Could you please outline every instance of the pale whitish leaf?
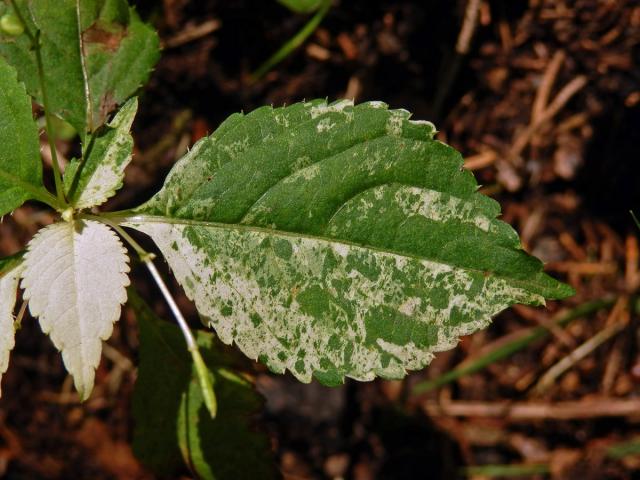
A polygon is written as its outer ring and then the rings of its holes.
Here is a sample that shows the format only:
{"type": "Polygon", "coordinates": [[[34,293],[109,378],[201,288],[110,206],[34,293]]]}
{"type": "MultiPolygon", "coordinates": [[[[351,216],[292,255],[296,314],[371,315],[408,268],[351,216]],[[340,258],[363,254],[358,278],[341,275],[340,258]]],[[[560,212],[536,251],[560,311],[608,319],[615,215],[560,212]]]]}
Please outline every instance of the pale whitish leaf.
{"type": "Polygon", "coordinates": [[[15,305],[19,280],[23,267],[20,258],[10,258],[0,260],[0,379],[8,367],[10,353],[14,346],[14,337],[15,333],[13,312],[15,305]]]}
{"type": "Polygon", "coordinates": [[[433,139],[435,128],[428,122],[412,121],[406,110],[389,110],[381,101],[355,105],[344,100],[330,105],[320,100],[276,109],[265,107],[245,115],[232,115],[214,134],[198,143],[171,171],[162,190],[129,219],[129,224],[152,236],[202,316],[226,343],[236,342],[249,357],[262,359],[273,371],[291,370],[300,380],[309,381],[313,375],[328,385],[339,383],[346,376],[367,381],[377,375],[395,379],[430,362],[435,352],[453,347],[461,336],[487,326],[491,317],[513,303],[542,304],[546,298],[570,296],[572,289],[543,274],[541,262],[522,251],[517,235],[510,226],[496,219],[500,211],[498,203],[478,193],[473,175],[462,168],[462,158],[457,151],[433,139]]]}
{"type": "Polygon", "coordinates": [[[38,232],[28,245],[22,284],[25,299],[29,301],[29,309],[33,316],[38,317],[43,331],[50,336],[55,346],[61,351],[65,366],[73,376],[75,385],[82,399],[87,399],[93,387],[95,370],[100,360],[102,341],[111,335],[114,323],[120,316],[121,305],[126,301],[126,287],[129,283],[128,275],[129,267],[126,251],[112,230],[103,224],[93,221],[76,220],[72,222],[62,222],[51,225],[38,232]]]}
{"type": "Polygon", "coordinates": [[[70,203],[75,207],[80,209],[93,207],[101,204],[113,195],[122,185],[125,169],[132,157],[133,140],[130,133],[130,129],[137,110],[137,98],[133,98],[124,105],[109,124],[104,131],[97,136],[87,157],[83,160],[74,159],[65,170],[64,179],[65,192],[70,203]]]}

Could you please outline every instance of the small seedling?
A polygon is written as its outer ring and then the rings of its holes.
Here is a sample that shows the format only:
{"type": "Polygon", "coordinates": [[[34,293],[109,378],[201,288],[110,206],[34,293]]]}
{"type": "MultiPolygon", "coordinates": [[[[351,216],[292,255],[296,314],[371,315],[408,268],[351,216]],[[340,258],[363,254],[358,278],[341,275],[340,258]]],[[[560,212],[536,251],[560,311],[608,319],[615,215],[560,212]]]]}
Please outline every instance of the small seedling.
{"type": "Polygon", "coordinates": [[[60,214],[59,221],[38,231],[24,252],[0,261],[0,372],[5,372],[13,344],[15,295],[20,286],[30,311],[60,351],[82,400],[90,397],[102,347],[129,296],[141,326],[140,371],[133,409],[137,420],[135,450],[147,464],[166,473],[174,471],[181,456],[200,478],[274,478],[267,441],[252,430],[247,417],[261,405],[247,380],[237,374],[215,346],[211,332],[191,332],[153,263],[154,255],[141,248],[126,229],[138,230],[152,239],[205,322],[223,343],[237,345],[248,357],[265,363],[274,373],[290,372],[303,383],[315,378],[327,385],[341,385],[346,377],[363,381],[378,377],[397,379],[428,364],[437,352],[454,347],[460,337],[487,326],[492,316],[514,303],[540,305],[548,298],[571,296],[572,290],[543,273],[541,262],[525,253],[513,228],[497,219],[500,205],[479,193],[473,175],[462,168],[461,154],[435,139],[434,125],[413,119],[408,111],[389,109],[385,103],[314,100],[279,108],[267,107],[228,117],[213,134],[199,141],[171,170],[161,190],[144,204],[126,211],[110,212],[99,209],[122,186],[124,171],[131,160],[133,145],[130,129],[139,105],[134,93],[145,81],[158,56],[158,37],[123,0],[111,0],[89,8],[89,1],[31,2],[17,0],[1,6],[0,16],[16,20],[25,30],[4,28],[0,43],[0,215],[7,215],[29,199],[44,203],[60,214]],[[137,253],[166,299],[181,329],[159,321],[129,285],[129,257],[121,238],[137,253]],[[70,124],[80,137],[82,153],[61,172],[55,155],[53,115],[70,124]],[[44,187],[38,128],[32,116],[32,99],[42,105],[52,154],[55,193],[44,187]]]}

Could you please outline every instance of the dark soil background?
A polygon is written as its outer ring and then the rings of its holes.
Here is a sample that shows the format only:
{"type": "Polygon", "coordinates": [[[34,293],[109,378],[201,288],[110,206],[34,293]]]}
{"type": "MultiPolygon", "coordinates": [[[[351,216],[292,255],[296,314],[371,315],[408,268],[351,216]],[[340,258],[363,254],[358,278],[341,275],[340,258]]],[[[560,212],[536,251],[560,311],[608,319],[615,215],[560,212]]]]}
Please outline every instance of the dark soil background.
{"type": "MultiPolygon", "coordinates": [[[[122,193],[108,205],[115,210],[138,204],[157,190],[176,159],[233,112],[321,97],[384,101],[437,124],[440,138],[460,150],[485,191],[503,205],[503,219],[519,230],[524,248],[543,259],[549,273],[570,283],[578,291],[575,297],[537,309],[516,306],[497,317],[489,329],[463,339],[457,349],[439,354],[431,366],[400,381],[349,382],[338,389],[298,384],[290,375],[275,376],[252,364],[258,388],[268,399],[260,421],[271,437],[276,458],[285,479],[413,479],[494,478],[496,473],[468,467],[509,465],[523,469],[520,478],[587,479],[640,479],[640,448],[627,455],[612,455],[612,446],[640,439],[640,335],[636,294],[640,283],[638,231],[628,211],[640,208],[640,2],[629,0],[481,0],[477,25],[466,56],[455,52],[468,1],[337,0],[321,25],[302,47],[258,81],[252,83],[250,73],[308,20],[269,0],[140,1],[136,2],[139,13],[157,27],[166,48],[148,86],[142,91],[140,112],[133,129],[137,149],[122,193]],[[414,386],[497,348],[531,328],[543,325],[548,334],[484,369],[421,395],[412,394],[414,386]],[[563,328],[552,324],[554,317],[598,299],[611,300],[606,307],[578,317],[563,328]],[[549,369],[564,361],[563,371],[549,369]]],[[[129,413],[137,363],[137,329],[134,315],[126,309],[105,349],[92,398],[80,405],[55,349],[30,317],[23,320],[0,401],[0,477],[12,479],[155,479],[133,456],[130,446],[133,424],[129,413]]],[[[39,227],[52,222],[53,215],[29,204],[0,224],[0,254],[17,252],[39,227]]],[[[140,268],[134,272],[135,284],[161,315],[170,316],[140,268]]],[[[195,310],[176,288],[182,308],[197,326],[195,310]]],[[[75,146],[62,142],[57,146],[68,159],[75,146]]],[[[514,470],[501,478],[517,478],[514,470]]]]}

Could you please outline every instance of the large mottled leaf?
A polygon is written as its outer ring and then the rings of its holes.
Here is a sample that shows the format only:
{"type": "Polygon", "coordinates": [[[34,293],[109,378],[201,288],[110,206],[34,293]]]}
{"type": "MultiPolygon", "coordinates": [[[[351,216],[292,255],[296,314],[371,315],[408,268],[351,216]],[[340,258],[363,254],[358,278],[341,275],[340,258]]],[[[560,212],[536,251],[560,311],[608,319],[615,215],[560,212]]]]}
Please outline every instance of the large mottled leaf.
{"type": "Polygon", "coordinates": [[[29,309],[34,317],[38,317],[43,331],[50,336],[55,346],[61,351],[65,366],[74,379],[75,386],[83,400],[89,396],[93,387],[95,370],[100,360],[102,344],[112,333],[113,324],[120,316],[121,305],[127,300],[125,287],[129,284],[128,274],[129,269],[126,251],[111,229],[100,222],[77,220],[70,222],[59,222],[40,230],[29,243],[26,255],[22,284],[25,300],[29,300],[29,309]]]}
{"type": "Polygon", "coordinates": [[[18,256],[0,259],[0,379],[8,367],[10,353],[14,346],[14,336],[15,332],[13,312],[16,300],[18,286],[21,273],[23,268],[21,255],[18,256]]]}
{"type": "Polygon", "coordinates": [[[65,193],[70,204],[77,208],[87,208],[99,205],[115,194],[122,185],[124,171],[132,157],[133,140],[130,133],[130,129],[137,110],[137,99],[133,98],[127,102],[99,136],[95,138],[92,148],[84,160],[74,159],[65,170],[64,179],[65,193]]]}
{"type": "Polygon", "coordinates": [[[290,370],[304,382],[314,375],[326,384],[338,384],[346,376],[366,381],[377,375],[395,379],[430,362],[435,352],[453,347],[461,336],[485,327],[493,316],[513,303],[544,304],[544,299],[568,296],[573,290],[543,273],[541,262],[522,251],[514,229],[495,218],[500,211],[498,203],[478,193],[473,175],[462,168],[462,158],[453,148],[433,139],[434,126],[427,122],[410,120],[406,110],[389,110],[380,101],[357,105],[345,101],[329,104],[322,100],[276,109],[265,107],[246,115],[232,115],[215,133],[199,142],[172,170],[161,192],[123,221],[153,237],[176,276],[206,321],[225,343],[235,342],[249,357],[262,359],[274,371],[290,370]]]}
{"type": "Polygon", "coordinates": [[[134,292],[130,292],[130,303],[135,310],[140,330],[140,362],[133,402],[135,425],[133,447],[136,454],[146,465],[164,476],[172,476],[186,465],[202,480],[272,479],[277,477],[267,437],[253,428],[251,418],[261,407],[262,401],[249,382],[228,368],[229,360],[222,354],[216,351],[213,336],[205,332],[196,332],[197,342],[206,364],[214,376],[218,410],[216,418],[212,419],[205,406],[194,367],[183,337],[177,326],[157,319],[154,314],[134,292]]]}
{"type": "Polygon", "coordinates": [[[28,199],[35,197],[44,190],[42,183],[42,171],[39,150],[38,130],[32,116],[31,101],[25,90],[24,85],[18,82],[15,70],[0,57],[0,217],[16,208],[28,199]]]}
{"type": "MultiPolygon", "coordinates": [[[[111,111],[135,92],[146,80],[158,57],[159,43],[157,35],[152,28],[142,22],[134,10],[127,5],[126,0],[19,0],[17,3],[28,30],[34,37],[39,30],[44,73],[51,111],[68,122],[83,136],[86,131],[92,132],[105,123],[111,111]]],[[[42,103],[42,94],[37,72],[36,55],[26,31],[21,35],[0,37],[0,54],[18,69],[20,79],[24,81],[30,94],[42,103]]]]}

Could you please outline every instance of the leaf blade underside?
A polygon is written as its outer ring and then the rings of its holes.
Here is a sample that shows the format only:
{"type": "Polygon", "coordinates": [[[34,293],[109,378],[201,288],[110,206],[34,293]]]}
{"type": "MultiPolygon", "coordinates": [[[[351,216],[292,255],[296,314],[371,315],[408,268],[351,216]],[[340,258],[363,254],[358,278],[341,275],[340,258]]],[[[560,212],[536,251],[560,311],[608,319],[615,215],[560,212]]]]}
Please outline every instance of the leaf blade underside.
{"type": "Polygon", "coordinates": [[[500,211],[498,203],[479,194],[472,174],[462,169],[462,159],[455,150],[433,139],[435,128],[427,122],[411,121],[409,112],[389,109],[377,101],[355,106],[345,100],[331,104],[320,100],[278,109],[266,107],[245,115],[231,115],[214,134],[198,143],[171,171],[162,190],[131,217],[127,224],[151,235],[200,313],[226,343],[236,342],[249,357],[262,359],[274,372],[288,369],[303,382],[314,376],[328,384],[340,384],[345,376],[368,381],[377,375],[396,379],[429,363],[434,352],[453,347],[458,337],[484,327],[495,314],[513,303],[542,304],[546,298],[558,298],[571,294],[571,289],[542,273],[542,263],[522,252],[516,232],[496,217],[500,211]]]}
{"type": "Polygon", "coordinates": [[[93,387],[95,370],[100,361],[102,344],[112,333],[113,323],[119,319],[121,306],[126,300],[126,287],[129,283],[128,273],[129,269],[126,251],[111,229],[100,222],[76,220],[72,222],[58,222],[40,230],[29,243],[21,285],[24,290],[24,299],[28,301],[31,314],[39,319],[43,332],[49,335],[56,348],[61,351],[65,366],[71,375],[82,400],[88,398],[93,387]]]}
{"type": "Polygon", "coordinates": [[[15,344],[15,329],[13,312],[15,305],[19,280],[23,269],[23,265],[20,258],[13,258],[9,258],[0,260],[0,379],[7,370],[9,363],[10,353],[15,344]]]}

